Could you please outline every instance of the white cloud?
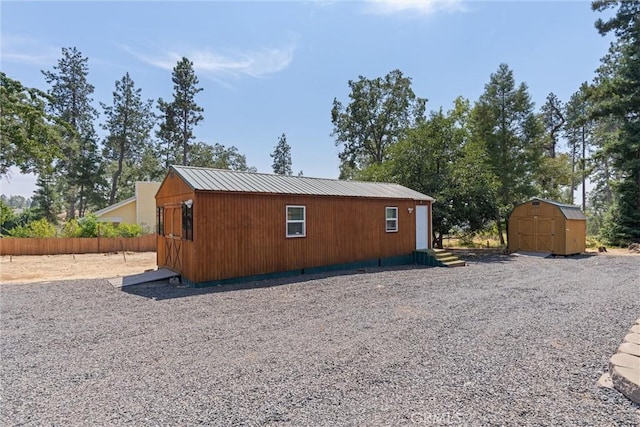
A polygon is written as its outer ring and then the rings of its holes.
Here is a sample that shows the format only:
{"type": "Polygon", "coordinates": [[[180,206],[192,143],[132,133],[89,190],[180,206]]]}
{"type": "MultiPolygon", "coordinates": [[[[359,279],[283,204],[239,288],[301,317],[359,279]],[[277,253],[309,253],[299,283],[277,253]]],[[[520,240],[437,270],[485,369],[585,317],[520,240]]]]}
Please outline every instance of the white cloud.
{"type": "Polygon", "coordinates": [[[275,48],[267,48],[251,51],[233,51],[221,52],[204,49],[194,49],[183,52],[171,51],[166,51],[155,54],[141,54],[128,47],[123,48],[142,61],[157,67],[168,70],[172,70],[180,59],[184,56],[193,62],[196,71],[216,80],[223,80],[227,78],[237,78],[245,76],[256,78],[260,78],[286,69],[292,63],[295,45],[291,44],[285,47],[275,48]]]}
{"type": "Polygon", "coordinates": [[[381,15],[403,13],[412,13],[420,15],[429,15],[441,11],[449,12],[464,11],[465,9],[462,4],[462,0],[368,0],[366,10],[369,13],[381,15]]]}
{"type": "Polygon", "coordinates": [[[25,37],[8,35],[8,36],[3,35],[0,45],[0,57],[2,61],[36,65],[42,66],[54,64],[60,55],[60,50],[50,46],[43,45],[39,41],[25,37]]]}

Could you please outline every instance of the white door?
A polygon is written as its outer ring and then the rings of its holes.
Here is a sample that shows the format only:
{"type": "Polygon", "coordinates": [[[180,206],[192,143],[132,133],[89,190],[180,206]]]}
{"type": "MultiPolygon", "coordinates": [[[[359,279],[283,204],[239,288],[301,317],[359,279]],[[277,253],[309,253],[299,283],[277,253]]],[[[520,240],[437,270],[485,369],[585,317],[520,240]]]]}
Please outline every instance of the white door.
{"type": "Polygon", "coordinates": [[[415,210],[416,218],[416,250],[427,249],[428,247],[428,223],[427,206],[422,206],[418,205],[415,210]]]}

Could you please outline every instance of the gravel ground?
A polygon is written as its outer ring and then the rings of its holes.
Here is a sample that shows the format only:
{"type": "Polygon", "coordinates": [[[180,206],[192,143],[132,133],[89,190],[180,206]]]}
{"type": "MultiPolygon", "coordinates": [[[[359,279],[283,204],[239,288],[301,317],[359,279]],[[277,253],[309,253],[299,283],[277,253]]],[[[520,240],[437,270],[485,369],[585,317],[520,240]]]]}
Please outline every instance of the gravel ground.
{"type": "Polygon", "coordinates": [[[40,284],[0,286],[1,322],[2,425],[226,425],[331,426],[464,425],[601,426],[640,425],[640,408],[615,391],[595,386],[628,329],[640,315],[640,256],[595,256],[549,259],[521,256],[471,257],[466,268],[404,268],[373,270],[337,276],[308,276],[260,283],[264,287],[232,287],[198,290],[163,286],[125,292],[112,288],[106,280],[81,280],[40,284]]]}

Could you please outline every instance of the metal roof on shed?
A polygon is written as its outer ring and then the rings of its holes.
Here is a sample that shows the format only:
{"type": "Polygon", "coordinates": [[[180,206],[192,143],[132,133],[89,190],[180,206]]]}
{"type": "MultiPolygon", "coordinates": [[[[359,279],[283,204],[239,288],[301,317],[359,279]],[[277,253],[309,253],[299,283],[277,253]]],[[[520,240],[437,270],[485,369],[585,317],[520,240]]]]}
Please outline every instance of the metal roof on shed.
{"type": "Polygon", "coordinates": [[[539,198],[533,198],[532,200],[538,200],[558,207],[566,219],[586,220],[586,217],[580,209],[579,207],[573,205],[565,204],[551,200],[539,198]]]}
{"type": "Polygon", "coordinates": [[[189,185],[195,190],[233,192],[267,193],[282,194],[378,198],[397,199],[408,199],[430,201],[435,200],[431,197],[398,184],[354,181],[279,175],[245,172],[174,165],[170,167],[189,185]]]}

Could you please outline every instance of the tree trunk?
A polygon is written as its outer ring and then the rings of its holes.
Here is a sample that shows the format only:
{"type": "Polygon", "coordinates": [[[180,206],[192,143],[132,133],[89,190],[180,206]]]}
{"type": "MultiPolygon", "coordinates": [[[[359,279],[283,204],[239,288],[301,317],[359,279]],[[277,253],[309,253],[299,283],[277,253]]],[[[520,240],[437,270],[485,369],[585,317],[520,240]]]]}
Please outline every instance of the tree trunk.
{"type": "Polygon", "coordinates": [[[188,165],[187,159],[188,145],[188,118],[186,110],[183,116],[183,164],[184,166],[188,165]]]}
{"type": "Polygon", "coordinates": [[[505,245],[505,240],[504,240],[502,224],[500,215],[497,215],[495,219],[496,221],[497,228],[499,237],[500,245],[503,246],[505,245]]]}
{"type": "Polygon", "coordinates": [[[576,184],[575,173],[576,175],[576,146],[574,143],[571,152],[572,150],[572,164],[571,185],[571,189],[570,204],[574,205],[574,196],[576,184]]]}
{"type": "Polygon", "coordinates": [[[586,210],[586,153],[586,143],[585,128],[586,127],[582,126],[582,163],[581,167],[582,175],[582,209],[584,213],[586,210]]]}
{"type": "Polygon", "coordinates": [[[120,147],[120,151],[118,159],[118,169],[114,173],[112,177],[112,185],[110,193],[109,202],[110,205],[114,204],[115,202],[117,191],[118,181],[123,169],[124,154],[124,145],[121,140],[120,147]]]}
{"type": "Polygon", "coordinates": [[[109,198],[109,205],[111,205],[115,203],[116,196],[117,190],[117,184],[122,171],[122,162],[120,159],[118,170],[116,170],[112,176],[112,185],[109,198]]]}
{"type": "Polygon", "coordinates": [[[81,184],[79,191],[79,199],[78,216],[81,217],[83,216],[84,206],[84,184],[81,184]]]}

